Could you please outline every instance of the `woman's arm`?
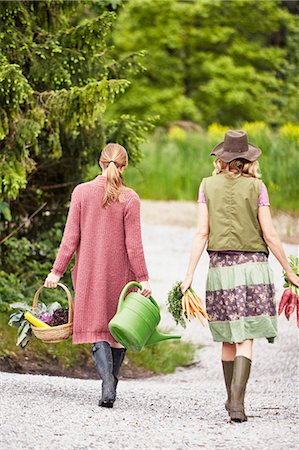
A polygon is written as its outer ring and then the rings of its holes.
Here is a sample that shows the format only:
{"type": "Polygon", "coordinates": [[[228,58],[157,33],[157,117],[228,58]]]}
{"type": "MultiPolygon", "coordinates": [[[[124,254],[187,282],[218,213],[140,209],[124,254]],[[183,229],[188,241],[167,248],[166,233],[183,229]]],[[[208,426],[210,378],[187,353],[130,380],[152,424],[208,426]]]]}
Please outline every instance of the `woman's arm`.
{"type": "Polygon", "coordinates": [[[283,247],[273,223],[269,206],[261,206],[258,210],[258,218],[262,231],[264,239],[273,254],[279,262],[285,271],[289,281],[299,287],[299,277],[295,275],[290,266],[286,255],[284,251],[283,247]]]}
{"type": "Polygon", "coordinates": [[[70,206],[62,240],[55,260],[52,268],[45,281],[44,287],[55,288],[61,276],[64,274],[71,259],[78,246],[80,239],[80,201],[78,189],[76,187],[72,193],[70,206]]]}
{"type": "Polygon", "coordinates": [[[151,289],[148,281],[149,279],[148,273],[145,260],[142,242],[140,215],[140,201],[139,197],[134,195],[128,202],[125,209],[124,219],[125,235],[125,242],[128,256],[131,267],[138,281],[142,286],[142,294],[147,297],[151,294],[151,289]]]}
{"type": "Polygon", "coordinates": [[[188,269],[184,280],[181,285],[181,288],[183,293],[190,287],[192,283],[195,270],[197,266],[199,260],[204,250],[209,234],[209,224],[208,209],[206,203],[199,203],[198,210],[197,223],[197,227],[195,236],[193,241],[189,263],[188,269]]]}

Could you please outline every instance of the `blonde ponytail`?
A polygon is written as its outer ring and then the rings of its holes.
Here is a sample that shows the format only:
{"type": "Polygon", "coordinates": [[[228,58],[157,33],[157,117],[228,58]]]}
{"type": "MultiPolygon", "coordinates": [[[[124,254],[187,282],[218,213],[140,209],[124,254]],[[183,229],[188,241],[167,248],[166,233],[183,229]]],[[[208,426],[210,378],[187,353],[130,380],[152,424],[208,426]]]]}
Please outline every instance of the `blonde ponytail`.
{"type": "Polygon", "coordinates": [[[122,174],[122,169],[128,165],[128,157],[126,149],[122,146],[118,144],[114,143],[108,143],[102,151],[100,157],[100,163],[103,169],[106,169],[106,182],[105,191],[102,202],[103,208],[114,202],[118,201],[120,195],[124,185],[122,174]]]}

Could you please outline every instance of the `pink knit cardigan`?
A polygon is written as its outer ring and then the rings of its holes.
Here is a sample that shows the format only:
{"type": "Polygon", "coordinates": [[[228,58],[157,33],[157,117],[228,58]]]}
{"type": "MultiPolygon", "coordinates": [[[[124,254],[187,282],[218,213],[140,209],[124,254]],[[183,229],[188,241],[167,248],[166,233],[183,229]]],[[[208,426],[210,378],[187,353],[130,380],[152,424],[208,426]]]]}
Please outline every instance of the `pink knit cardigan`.
{"type": "Polygon", "coordinates": [[[116,312],[120,292],[126,283],[133,280],[140,281],[149,280],[143,251],[140,220],[140,200],[137,194],[131,189],[127,189],[124,200],[112,204],[104,209],[101,204],[104,193],[106,178],[100,175],[93,180],[76,186],[72,193],[69,211],[61,244],[51,271],[62,277],[74,253],[76,253],[76,261],[74,266],[71,270],[73,285],[75,292],[74,303],[73,344],[101,341],[116,342],[108,330],[108,324],[116,312]]]}

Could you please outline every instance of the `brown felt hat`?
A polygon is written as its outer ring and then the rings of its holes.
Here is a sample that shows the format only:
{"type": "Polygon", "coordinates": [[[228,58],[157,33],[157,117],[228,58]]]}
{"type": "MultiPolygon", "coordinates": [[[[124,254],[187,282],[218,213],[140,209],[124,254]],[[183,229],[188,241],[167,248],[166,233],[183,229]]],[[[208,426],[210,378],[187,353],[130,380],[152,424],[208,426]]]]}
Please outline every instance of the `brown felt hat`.
{"type": "Polygon", "coordinates": [[[256,146],[248,142],[248,137],[246,132],[242,130],[228,130],[225,135],[224,141],[215,146],[211,153],[211,154],[216,156],[223,161],[228,163],[235,159],[240,158],[246,159],[251,162],[256,160],[262,153],[260,149],[256,146]]]}

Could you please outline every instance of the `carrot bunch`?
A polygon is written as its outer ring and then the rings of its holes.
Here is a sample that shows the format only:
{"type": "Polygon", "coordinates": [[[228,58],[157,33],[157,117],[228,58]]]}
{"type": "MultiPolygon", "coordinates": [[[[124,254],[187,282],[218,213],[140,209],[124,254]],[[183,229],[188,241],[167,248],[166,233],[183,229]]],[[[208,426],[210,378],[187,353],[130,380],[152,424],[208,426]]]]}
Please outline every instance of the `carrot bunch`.
{"type": "Polygon", "coordinates": [[[182,313],[186,316],[189,321],[191,317],[197,317],[203,326],[205,325],[204,323],[204,319],[209,319],[208,315],[204,308],[202,301],[200,298],[190,286],[185,293],[182,298],[182,313]]]}
{"type": "Polygon", "coordinates": [[[183,295],[181,288],[181,282],[176,282],[172,287],[168,294],[167,304],[168,306],[168,310],[171,314],[176,323],[180,325],[185,328],[186,326],[186,319],[190,321],[191,317],[197,317],[203,326],[204,324],[204,319],[209,319],[208,315],[205,310],[202,302],[195,292],[192,288],[188,288],[186,292],[183,295]]]}
{"type": "MultiPolygon", "coordinates": [[[[285,282],[284,286],[286,288],[283,293],[279,305],[278,312],[279,316],[284,310],[285,316],[288,321],[297,306],[297,327],[299,327],[299,288],[288,281],[285,271],[284,274],[285,282]]],[[[296,274],[299,275],[299,258],[293,256],[289,256],[291,267],[296,274]]]]}

